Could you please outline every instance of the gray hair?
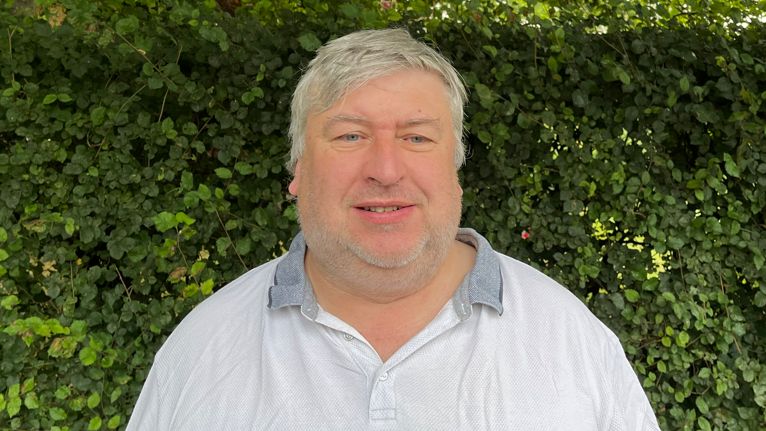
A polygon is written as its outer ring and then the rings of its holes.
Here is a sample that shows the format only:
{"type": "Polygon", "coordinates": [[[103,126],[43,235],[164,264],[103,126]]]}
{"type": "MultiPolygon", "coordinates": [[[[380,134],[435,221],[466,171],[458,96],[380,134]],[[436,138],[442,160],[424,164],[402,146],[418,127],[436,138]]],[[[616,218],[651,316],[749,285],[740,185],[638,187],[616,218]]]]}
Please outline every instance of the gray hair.
{"type": "Polygon", "coordinates": [[[401,70],[414,69],[433,72],[440,76],[445,84],[451,112],[455,142],[455,164],[457,169],[465,162],[465,150],[463,140],[463,108],[468,96],[459,74],[446,58],[425,44],[412,38],[405,29],[387,29],[358,31],[331,41],[318,49],[316,55],[299,81],[292,98],[289,134],[291,149],[287,168],[293,175],[297,163],[304,151],[307,119],[310,113],[327,110],[347,93],[362,86],[369,81],[401,70]]]}

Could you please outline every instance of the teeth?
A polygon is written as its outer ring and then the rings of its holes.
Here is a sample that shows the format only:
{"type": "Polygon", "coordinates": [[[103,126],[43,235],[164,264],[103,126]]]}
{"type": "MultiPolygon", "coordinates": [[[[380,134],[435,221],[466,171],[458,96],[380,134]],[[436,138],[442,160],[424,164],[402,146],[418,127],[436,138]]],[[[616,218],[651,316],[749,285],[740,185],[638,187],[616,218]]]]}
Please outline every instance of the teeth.
{"type": "Polygon", "coordinates": [[[373,212],[380,213],[395,211],[400,209],[400,207],[396,206],[391,206],[389,207],[364,207],[364,210],[373,212]]]}

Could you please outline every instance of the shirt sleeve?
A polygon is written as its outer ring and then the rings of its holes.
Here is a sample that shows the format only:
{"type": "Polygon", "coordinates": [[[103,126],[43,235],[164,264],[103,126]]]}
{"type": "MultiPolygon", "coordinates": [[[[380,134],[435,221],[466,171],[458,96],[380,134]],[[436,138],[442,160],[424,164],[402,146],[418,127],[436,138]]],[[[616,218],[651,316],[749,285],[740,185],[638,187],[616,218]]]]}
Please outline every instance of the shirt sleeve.
{"type": "Polygon", "coordinates": [[[614,415],[608,430],[613,431],[660,431],[656,417],[638,378],[619,343],[615,343],[618,345],[613,347],[611,366],[608,366],[613,383],[614,409],[614,415]]]}
{"type": "Polygon", "coordinates": [[[159,395],[160,391],[159,384],[156,374],[157,374],[156,365],[152,367],[144,384],[127,426],[126,431],[159,431],[167,429],[162,427],[160,423],[160,410],[161,400],[159,395]]]}

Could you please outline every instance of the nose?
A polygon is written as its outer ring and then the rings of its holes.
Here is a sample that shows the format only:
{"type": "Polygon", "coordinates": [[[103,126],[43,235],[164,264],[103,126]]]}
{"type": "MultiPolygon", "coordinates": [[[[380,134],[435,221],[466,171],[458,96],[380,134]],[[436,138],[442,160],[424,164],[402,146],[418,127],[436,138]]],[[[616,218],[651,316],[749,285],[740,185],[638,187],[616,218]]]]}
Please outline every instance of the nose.
{"type": "Polygon", "coordinates": [[[395,185],[401,181],[405,174],[404,151],[397,143],[395,136],[382,136],[378,134],[369,149],[368,158],[365,164],[365,168],[364,173],[369,181],[385,186],[395,185]]]}

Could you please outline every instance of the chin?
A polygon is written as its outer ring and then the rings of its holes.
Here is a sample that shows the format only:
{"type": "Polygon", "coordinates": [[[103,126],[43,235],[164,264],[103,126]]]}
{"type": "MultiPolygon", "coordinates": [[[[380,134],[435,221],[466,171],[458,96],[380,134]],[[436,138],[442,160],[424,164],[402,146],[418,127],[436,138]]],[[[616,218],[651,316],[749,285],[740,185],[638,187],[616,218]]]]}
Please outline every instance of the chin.
{"type": "Polygon", "coordinates": [[[361,260],[371,266],[386,269],[394,269],[406,267],[414,262],[423,255],[423,251],[426,245],[426,241],[421,241],[413,246],[403,249],[392,250],[383,252],[379,249],[373,249],[371,250],[361,246],[353,247],[351,251],[361,260]]]}

